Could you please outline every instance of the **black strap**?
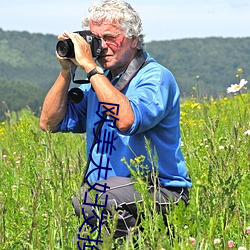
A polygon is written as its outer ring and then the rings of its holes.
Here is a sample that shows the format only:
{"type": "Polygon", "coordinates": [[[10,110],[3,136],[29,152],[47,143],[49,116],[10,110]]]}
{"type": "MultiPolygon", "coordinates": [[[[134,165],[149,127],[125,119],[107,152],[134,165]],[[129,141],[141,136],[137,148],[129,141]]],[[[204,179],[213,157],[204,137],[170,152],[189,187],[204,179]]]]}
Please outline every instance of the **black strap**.
{"type": "Polygon", "coordinates": [[[118,81],[115,86],[119,91],[123,91],[130,82],[137,72],[148,63],[146,60],[146,56],[143,50],[139,50],[136,56],[131,62],[128,67],[122,75],[118,81]]]}
{"type": "MultiPolygon", "coordinates": [[[[146,56],[143,51],[144,50],[139,50],[136,57],[132,60],[128,67],[122,75],[118,81],[115,86],[115,88],[122,92],[130,82],[135,75],[142,67],[146,66],[149,62],[150,61],[146,61],[146,56]]],[[[105,121],[106,116],[107,118],[107,113],[104,113],[100,121],[98,124],[94,138],[92,142],[92,146],[96,143],[99,133],[105,121]]],[[[83,178],[81,185],[82,186],[84,185],[86,181],[86,177],[90,163],[90,158],[88,155],[88,159],[87,161],[83,178]]]]}

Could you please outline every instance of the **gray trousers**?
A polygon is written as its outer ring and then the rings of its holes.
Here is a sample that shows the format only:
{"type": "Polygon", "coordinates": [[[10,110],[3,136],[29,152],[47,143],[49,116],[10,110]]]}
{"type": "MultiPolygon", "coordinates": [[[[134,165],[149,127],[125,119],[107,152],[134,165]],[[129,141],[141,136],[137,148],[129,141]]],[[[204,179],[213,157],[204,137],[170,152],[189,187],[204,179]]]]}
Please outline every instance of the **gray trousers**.
{"type": "MultiPolygon", "coordinates": [[[[108,215],[112,220],[114,211],[118,212],[118,217],[116,230],[114,236],[116,238],[126,236],[138,221],[138,213],[136,205],[136,202],[142,202],[141,195],[135,190],[134,183],[130,178],[113,176],[98,182],[98,184],[105,185],[111,188],[108,188],[105,193],[98,193],[98,201],[106,205],[102,207],[98,207],[98,209],[103,211],[102,218],[101,218],[104,225],[108,215]]],[[[177,203],[182,200],[187,204],[189,200],[188,190],[187,188],[169,187],[164,187],[159,184],[157,180],[156,201],[157,212],[167,213],[167,207],[171,204],[177,203]]],[[[80,198],[74,197],[72,200],[76,215],[80,217],[81,213],[86,223],[84,224],[96,228],[98,216],[93,208],[93,206],[89,205],[94,203],[89,194],[88,190],[89,186],[84,186],[79,192],[78,197],[83,197],[84,202],[80,202],[80,198]]],[[[152,194],[152,200],[154,193],[154,186],[152,181],[148,180],[150,194],[152,194]]]]}

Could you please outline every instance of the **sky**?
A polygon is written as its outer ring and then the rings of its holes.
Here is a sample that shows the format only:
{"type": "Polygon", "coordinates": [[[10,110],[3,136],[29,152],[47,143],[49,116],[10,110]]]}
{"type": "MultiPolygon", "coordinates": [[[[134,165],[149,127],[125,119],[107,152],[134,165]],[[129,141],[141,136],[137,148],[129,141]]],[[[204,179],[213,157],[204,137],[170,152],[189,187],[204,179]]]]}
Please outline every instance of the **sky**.
{"type": "MultiPolygon", "coordinates": [[[[250,37],[250,0],[127,0],[141,16],[145,38],[145,42],[189,38],[222,37],[250,37]]],[[[0,28],[6,30],[27,31],[31,33],[38,33],[59,35],[66,30],[71,31],[75,31],[81,29],[81,22],[83,18],[87,13],[89,5],[95,0],[4,0],[0,0],[0,28]]]]}

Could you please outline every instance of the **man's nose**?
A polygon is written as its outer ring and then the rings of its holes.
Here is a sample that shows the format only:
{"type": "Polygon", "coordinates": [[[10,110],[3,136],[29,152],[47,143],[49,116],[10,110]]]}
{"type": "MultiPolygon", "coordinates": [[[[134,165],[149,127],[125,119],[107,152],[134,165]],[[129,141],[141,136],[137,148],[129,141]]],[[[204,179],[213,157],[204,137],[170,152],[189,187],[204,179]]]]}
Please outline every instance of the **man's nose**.
{"type": "Polygon", "coordinates": [[[104,39],[102,38],[101,37],[102,45],[103,50],[104,49],[108,48],[108,46],[104,39]]]}

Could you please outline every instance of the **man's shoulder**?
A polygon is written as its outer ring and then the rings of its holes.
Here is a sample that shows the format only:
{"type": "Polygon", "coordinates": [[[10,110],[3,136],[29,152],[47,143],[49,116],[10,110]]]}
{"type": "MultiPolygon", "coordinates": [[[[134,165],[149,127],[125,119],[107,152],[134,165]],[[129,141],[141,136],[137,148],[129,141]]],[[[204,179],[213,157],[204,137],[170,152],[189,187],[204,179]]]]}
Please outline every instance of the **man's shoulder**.
{"type": "Polygon", "coordinates": [[[161,64],[153,58],[152,57],[148,57],[146,60],[144,67],[141,71],[139,77],[143,77],[147,78],[149,77],[158,78],[156,77],[167,79],[174,79],[174,76],[172,72],[165,66],[161,64]]]}

